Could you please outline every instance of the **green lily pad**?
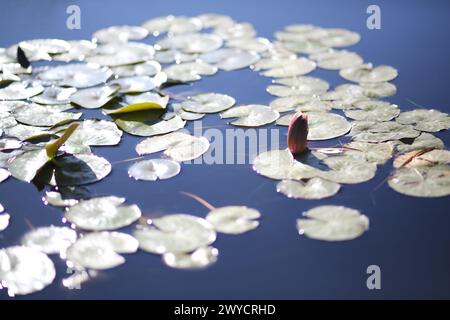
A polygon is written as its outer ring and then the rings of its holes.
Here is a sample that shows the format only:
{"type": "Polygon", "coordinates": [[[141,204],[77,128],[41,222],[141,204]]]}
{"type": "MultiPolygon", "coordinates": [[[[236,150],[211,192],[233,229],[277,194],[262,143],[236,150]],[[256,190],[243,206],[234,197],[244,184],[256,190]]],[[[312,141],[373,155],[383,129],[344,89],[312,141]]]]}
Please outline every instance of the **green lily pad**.
{"type": "Polygon", "coordinates": [[[140,136],[148,136],[161,135],[175,131],[184,127],[187,122],[180,117],[176,116],[168,120],[162,120],[159,116],[161,112],[160,110],[150,110],[152,111],[136,112],[126,114],[115,120],[115,121],[119,128],[130,134],[140,136]]]}

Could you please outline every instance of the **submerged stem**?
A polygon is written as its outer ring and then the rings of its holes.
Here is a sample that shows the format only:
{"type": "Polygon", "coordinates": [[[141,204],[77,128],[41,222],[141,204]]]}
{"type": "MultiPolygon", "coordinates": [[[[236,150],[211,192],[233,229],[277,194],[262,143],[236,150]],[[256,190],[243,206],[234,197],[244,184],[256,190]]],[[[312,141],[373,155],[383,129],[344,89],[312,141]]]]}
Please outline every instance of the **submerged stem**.
{"type": "Polygon", "coordinates": [[[212,210],[216,209],[215,207],[205,200],[198,196],[194,194],[188,192],[180,191],[180,193],[187,196],[192,198],[200,203],[210,210],[212,210]]]}

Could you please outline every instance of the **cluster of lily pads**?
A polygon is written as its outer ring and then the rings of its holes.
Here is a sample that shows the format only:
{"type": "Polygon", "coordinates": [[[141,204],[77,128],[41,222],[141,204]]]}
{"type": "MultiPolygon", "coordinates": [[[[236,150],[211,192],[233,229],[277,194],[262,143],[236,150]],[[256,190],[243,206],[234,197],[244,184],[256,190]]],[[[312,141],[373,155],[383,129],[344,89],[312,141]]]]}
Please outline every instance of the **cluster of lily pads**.
{"type": "MultiPolygon", "coordinates": [[[[64,286],[72,287],[96,275],[93,271],[112,268],[125,263],[124,255],[141,250],[162,256],[165,265],[176,268],[203,268],[216,262],[219,251],[213,245],[218,233],[239,234],[255,229],[259,224],[260,211],[242,206],[215,207],[199,199],[210,211],[202,218],[178,212],[151,219],[143,217],[138,205],[128,205],[123,197],[112,196],[91,197],[83,186],[103,179],[111,172],[112,166],[107,159],[94,155],[92,148],[118,145],[124,132],[144,139],[137,142],[136,151],[140,156],[163,152],[163,157],[136,161],[128,170],[131,178],[149,181],[172,178],[181,172],[181,163],[201,157],[210,147],[209,140],[181,131],[187,122],[202,119],[206,114],[217,113],[231,125],[241,127],[259,127],[274,124],[286,127],[298,111],[308,115],[309,141],[326,140],[348,135],[352,141],[340,147],[314,148],[294,157],[289,150],[271,150],[258,155],[253,164],[255,171],[266,177],[278,180],[277,190],[288,197],[299,199],[320,199],[335,195],[343,184],[361,183],[374,178],[378,165],[385,164],[395,153],[394,172],[387,182],[394,190],[411,196],[436,197],[450,194],[449,156],[441,140],[430,133],[450,128],[450,115],[434,110],[419,109],[402,113],[398,106],[381,99],[395,94],[396,88],[390,81],[397,77],[397,70],[389,66],[373,66],[356,53],[341,49],[359,42],[360,35],[349,30],[297,24],[275,33],[275,42],[259,37],[251,24],[237,22],[225,15],[205,14],[195,17],[169,16],[151,19],[139,26],[114,26],[96,31],[90,40],[41,39],[22,41],[0,51],[0,183],[10,177],[48,187],[43,198],[45,204],[64,208],[64,219],[70,227],[43,227],[31,230],[21,238],[21,245],[0,249],[0,282],[10,295],[30,293],[41,290],[55,280],[55,267],[47,255],[58,254],[77,272],[62,281],[64,286]],[[179,99],[164,92],[169,86],[196,81],[222,71],[237,70],[248,67],[273,81],[266,91],[277,97],[268,105],[237,105],[234,98],[221,93],[207,92],[179,99]],[[338,71],[342,78],[349,81],[332,89],[326,80],[307,75],[317,68],[338,71]],[[103,120],[87,117],[89,109],[101,111],[103,120]],[[55,65],[32,67],[32,61],[56,61],[55,65]],[[136,228],[132,235],[115,230],[135,224],[136,228]],[[155,38],[153,46],[142,41],[147,38],[155,38]]],[[[338,206],[320,206],[305,212],[305,218],[297,221],[298,232],[314,239],[333,241],[351,240],[363,234],[369,227],[369,219],[357,210],[338,206]]],[[[0,232],[7,227],[11,217],[0,204],[0,232]]]]}

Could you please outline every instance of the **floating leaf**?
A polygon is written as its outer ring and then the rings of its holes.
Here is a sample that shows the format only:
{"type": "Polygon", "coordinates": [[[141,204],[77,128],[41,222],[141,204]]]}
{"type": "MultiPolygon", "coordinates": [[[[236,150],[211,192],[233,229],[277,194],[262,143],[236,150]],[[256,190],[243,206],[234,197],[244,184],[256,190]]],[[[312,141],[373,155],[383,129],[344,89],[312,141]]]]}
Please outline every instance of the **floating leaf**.
{"type": "Polygon", "coordinates": [[[140,249],[149,252],[157,254],[163,254],[168,252],[173,253],[188,253],[205,246],[212,244],[216,239],[216,233],[213,226],[205,219],[185,214],[173,214],[153,219],[153,226],[147,227],[140,229],[136,229],[133,235],[139,242],[140,249]]]}
{"type": "Polygon", "coordinates": [[[0,89],[0,100],[23,100],[39,94],[44,91],[44,87],[40,85],[29,85],[25,83],[21,82],[14,82],[5,87],[0,89]]]}
{"type": "Polygon", "coordinates": [[[163,50],[181,50],[186,53],[201,53],[210,52],[218,49],[222,46],[223,42],[222,38],[214,34],[200,33],[194,33],[190,34],[186,34],[167,37],[157,42],[156,45],[163,50]]]}
{"type": "Polygon", "coordinates": [[[119,86],[110,86],[106,86],[98,87],[79,90],[70,97],[70,101],[75,104],[87,109],[93,109],[100,108],[114,98],[115,96],[114,94],[119,90],[119,86]]]}
{"type": "Polygon", "coordinates": [[[193,96],[186,100],[181,103],[181,107],[185,110],[190,112],[199,113],[215,113],[223,111],[232,107],[235,103],[235,99],[229,96],[224,94],[214,93],[206,93],[193,96]]]}
{"type": "Polygon", "coordinates": [[[105,83],[112,75],[112,73],[110,69],[93,64],[75,63],[71,64],[62,65],[50,68],[38,74],[39,78],[46,81],[49,81],[54,84],[60,86],[65,86],[79,88],[84,88],[91,87],[105,83]]]}
{"type": "Polygon", "coordinates": [[[53,282],[56,274],[53,262],[49,259],[47,255],[36,249],[22,246],[15,246],[2,249],[0,249],[0,281],[3,287],[7,289],[9,296],[24,295],[43,290],[47,286],[53,282]]]}
{"type": "Polygon", "coordinates": [[[397,151],[404,153],[429,147],[434,148],[441,149],[445,146],[442,140],[436,137],[429,133],[421,133],[420,136],[416,137],[413,142],[414,143],[408,144],[401,141],[395,142],[397,143],[396,147],[397,151]]]}
{"type": "Polygon", "coordinates": [[[38,170],[42,168],[49,160],[47,153],[45,149],[38,149],[25,152],[16,156],[9,164],[8,169],[12,176],[17,179],[22,181],[31,182],[37,174],[38,170]]]}
{"type": "Polygon", "coordinates": [[[147,37],[148,33],[147,29],[141,27],[135,26],[121,25],[123,26],[113,26],[106,28],[100,29],[93,33],[92,37],[93,41],[101,43],[118,42],[127,42],[130,40],[141,40],[147,37]]]}
{"type": "Polygon", "coordinates": [[[263,105],[259,105],[253,104],[254,105],[236,106],[220,114],[221,118],[238,118],[230,122],[231,125],[247,127],[256,127],[265,125],[273,122],[277,120],[280,116],[278,112],[273,110],[267,106],[263,105]]]}
{"type": "Polygon", "coordinates": [[[403,125],[399,123],[391,121],[387,122],[358,121],[357,121],[352,123],[352,130],[350,134],[355,141],[377,143],[392,140],[397,140],[407,138],[414,138],[420,135],[420,132],[416,130],[410,125],[403,125]]]}
{"type": "MultiPolygon", "coordinates": [[[[288,86],[283,85],[269,85],[266,90],[271,94],[279,97],[298,96],[305,96],[319,95],[324,93],[328,90],[329,86],[327,82],[319,78],[313,77],[303,76],[305,77],[296,77],[294,81],[288,81],[286,80],[290,78],[285,78],[286,81],[283,81],[284,83],[288,83],[288,86]]],[[[279,81],[275,83],[280,83],[279,81]]]]}
{"type": "Polygon", "coordinates": [[[239,49],[233,48],[223,48],[218,50],[203,54],[198,58],[202,61],[206,63],[212,64],[221,69],[227,71],[237,70],[239,69],[246,68],[258,61],[260,57],[257,53],[239,49]]]}
{"type": "Polygon", "coordinates": [[[168,156],[172,159],[179,162],[192,160],[204,154],[209,149],[209,141],[203,137],[196,137],[180,132],[173,132],[165,135],[148,138],[142,141],[136,146],[136,150],[139,155],[149,154],[165,150],[164,154],[168,156]]]}
{"type": "Polygon", "coordinates": [[[426,149],[412,151],[405,154],[399,156],[394,160],[393,164],[394,168],[403,168],[401,167],[409,168],[414,167],[429,166],[441,164],[446,164],[450,163],[450,151],[446,150],[441,150],[430,148],[424,148],[426,149]]]}
{"type": "Polygon", "coordinates": [[[318,67],[323,68],[321,69],[336,70],[343,69],[352,67],[357,66],[363,63],[363,59],[357,53],[344,50],[339,51],[337,50],[329,50],[331,51],[317,53],[310,56],[310,60],[311,59],[317,62],[318,67]]]}
{"type": "Polygon", "coordinates": [[[160,72],[153,77],[145,76],[141,76],[127,77],[121,78],[107,82],[111,86],[119,86],[120,88],[118,92],[121,93],[139,93],[149,91],[154,89],[160,86],[167,81],[167,76],[164,72],[160,72]]]}
{"type": "Polygon", "coordinates": [[[163,159],[151,159],[149,160],[143,160],[138,162],[134,164],[130,167],[128,172],[129,176],[135,178],[136,180],[140,180],[155,181],[159,179],[162,180],[171,178],[179,174],[181,169],[179,163],[171,160],[163,159]]]}
{"type": "Polygon", "coordinates": [[[393,174],[388,179],[388,184],[391,188],[400,193],[408,196],[432,198],[437,197],[442,197],[450,195],[450,165],[436,165],[434,166],[427,166],[407,168],[402,168],[395,170],[393,174]]]}
{"type": "Polygon", "coordinates": [[[22,237],[21,242],[22,245],[35,248],[47,254],[64,253],[66,249],[76,241],[77,235],[75,231],[69,228],[65,227],[59,227],[51,226],[49,227],[44,227],[38,228],[28,232],[22,237]]]}
{"type": "Polygon", "coordinates": [[[354,239],[362,235],[369,227],[369,220],[367,216],[363,215],[357,210],[340,206],[327,205],[316,207],[305,212],[304,216],[310,219],[297,219],[297,228],[300,234],[303,234],[308,237],[314,239],[328,241],[341,241],[354,239]]]}
{"type": "Polygon", "coordinates": [[[102,230],[112,230],[124,227],[129,225],[136,221],[141,216],[141,212],[137,205],[123,205],[126,199],[112,196],[106,196],[104,197],[98,197],[87,200],[83,200],[66,210],[65,216],[67,220],[74,224],[78,227],[85,230],[101,231],[102,230]]]}
{"type": "Polygon", "coordinates": [[[58,39],[34,39],[32,40],[22,41],[17,44],[12,46],[7,49],[8,56],[16,57],[17,51],[18,46],[23,50],[29,61],[48,60],[48,61],[52,60],[51,55],[59,54],[68,51],[71,45],[66,41],[58,39]]]}
{"type": "Polygon", "coordinates": [[[151,60],[136,64],[114,67],[111,69],[114,75],[121,77],[147,76],[154,76],[161,71],[161,67],[160,63],[156,61],[151,60]]]}
{"type": "Polygon", "coordinates": [[[286,63],[282,65],[277,66],[276,68],[272,68],[263,72],[262,71],[262,75],[268,77],[281,78],[301,76],[309,73],[316,68],[316,63],[306,58],[302,57],[294,60],[290,59],[284,60],[286,63]]]}
{"type": "Polygon", "coordinates": [[[303,199],[313,199],[317,200],[333,196],[338,192],[340,188],[340,184],[333,182],[317,177],[311,179],[306,182],[289,180],[283,180],[277,184],[277,191],[285,195],[290,198],[303,199]]]}
{"type": "Polygon", "coordinates": [[[0,183],[4,181],[11,175],[9,171],[5,169],[1,168],[0,169],[0,183]]]}
{"type": "Polygon", "coordinates": [[[30,100],[36,103],[46,105],[56,105],[69,104],[70,102],[69,97],[78,90],[74,88],[69,88],[55,87],[46,87],[42,94],[32,97],[30,100]]]}
{"type": "Polygon", "coordinates": [[[356,120],[363,121],[363,120],[380,122],[392,120],[400,114],[400,111],[397,105],[388,103],[390,102],[374,100],[362,100],[352,104],[355,109],[348,109],[344,110],[345,115],[350,118],[356,120]]]}
{"type": "Polygon", "coordinates": [[[127,114],[115,120],[116,124],[123,130],[130,134],[140,136],[149,136],[160,135],[175,131],[184,127],[187,121],[182,120],[180,116],[176,116],[168,120],[163,120],[158,118],[160,111],[158,110],[152,110],[152,113],[146,112],[135,112],[127,114]]]}
{"type": "Polygon", "coordinates": [[[213,225],[216,231],[227,234],[239,234],[247,232],[257,228],[259,226],[259,222],[255,220],[262,216],[258,210],[246,207],[247,206],[227,206],[225,207],[217,208],[212,210],[207,214],[206,219],[208,221],[213,225]]]}
{"type": "Polygon", "coordinates": [[[99,46],[93,51],[92,55],[86,57],[86,61],[104,66],[115,67],[120,66],[140,63],[154,59],[153,58],[154,52],[154,48],[150,45],[142,43],[132,42],[122,43],[114,42],[99,46]]]}
{"type": "Polygon", "coordinates": [[[128,234],[117,232],[105,232],[96,232],[87,234],[77,240],[66,252],[67,258],[71,263],[78,267],[100,270],[110,269],[122,264],[125,262],[125,258],[118,254],[131,253],[137,252],[138,244],[137,240],[128,234]]]}
{"type": "Polygon", "coordinates": [[[293,179],[298,180],[311,178],[317,176],[318,170],[312,166],[296,161],[288,149],[284,149],[282,150],[273,150],[261,153],[253,160],[253,169],[260,174],[269,178],[278,180],[289,179],[293,179]]]}
{"type": "Polygon", "coordinates": [[[18,108],[14,111],[14,115],[17,121],[27,125],[36,126],[41,126],[48,127],[56,125],[62,122],[66,122],[71,120],[75,120],[81,117],[82,113],[62,112],[53,106],[43,106],[35,104],[31,104],[25,107],[18,108]]]}
{"type": "Polygon", "coordinates": [[[168,79],[174,81],[186,82],[200,80],[202,75],[212,75],[216,73],[218,69],[214,66],[200,61],[196,61],[194,62],[187,62],[179,64],[174,64],[164,69],[164,71],[167,75],[168,79]]]}
{"type": "Polygon", "coordinates": [[[319,176],[327,180],[339,183],[348,184],[353,184],[365,182],[373,178],[375,175],[377,168],[375,163],[370,163],[360,159],[349,156],[335,156],[331,157],[328,157],[322,160],[331,170],[327,171],[321,171],[319,176]]]}
{"type": "Polygon", "coordinates": [[[415,124],[415,129],[417,130],[429,132],[436,132],[450,128],[450,115],[433,109],[418,109],[414,110],[400,113],[399,117],[397,118],[397,122],[404,124],[415,124]]]}
{"type": "Polygon", "coordinates": [[[359,66],[343,69],[339,72],[340,76],[347,80],[355,82],[366,83],[386,82],[394,79],[398,76],[398,72],[394,67],[384,65],[373,67],[372,64],[364,64],[359,66]]]}
{"type": "MultiPolygon", "coordinates": [[[[343,117],[333,113],[319,112],[308,112],[308,126],[309,130],[308,135],[308,140],[325,140],[330,139],[341,136],[347,133],[351,128],[351,124],[343,117]]],[[[278,125],[289,125],[290,120],[295,114],[296,113],[290,114],[281,117],[277,122],[278,125]]]]}
{"type": "Polygon", "coordinates": [[[200,269],[205,268],[213,264],[217,261],[219,252],[216,248],[210,247],[197,248],[194,252],[189,254],[185,253],[173,253],[169,252],[164,254],[162,258],[165,264],[172,268],[183,269],[200,269]]]}
{"type": "Polygon", "coordinates": [[[377,164],[383,164],[392,157],[392,153],[394,148],[393,144],[389,143],[378,143],[356,142],[355,141],[344,145],[345,148],[349,148],[344,151],[345,155],[362,159],[366,160],[368,162],[373,162],[377,164]]]}

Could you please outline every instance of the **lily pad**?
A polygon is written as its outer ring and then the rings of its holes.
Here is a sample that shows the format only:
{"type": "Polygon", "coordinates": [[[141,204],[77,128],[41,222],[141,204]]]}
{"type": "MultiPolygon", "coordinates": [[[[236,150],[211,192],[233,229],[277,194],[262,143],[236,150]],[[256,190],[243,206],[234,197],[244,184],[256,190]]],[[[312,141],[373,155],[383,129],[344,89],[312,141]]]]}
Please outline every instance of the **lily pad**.
{"type": "Polygon", "coordinates": [[[136,229],[133,234],[139,242],[140,249],[149,252],[157,254],[163,254],[168,252],[173,253],[187,253],[192,252],[197,249],[212,244],[216,239],[216,233],[212,224],[205,219],[190,215],[184,214],[173,214],[153,219],[153,226],[145,227],[140,229],[136,229]]]}
{"type": "Polygon", "coordinates": [[[329,70],[338,70],[352,67],[357,66],[363,63],[362,57],[356,53],[344,50],[329,50],[331,51],[317,53],[310,56],[310,60],[311,59],[317,62],[318,67],[329,70]]]}
{"type": "Polygon", "coordinates": [[[165,38],[157,42],[156,46],[162,50],[181,50],[186,53],[201,53],[210,52],[218,49],[222,46],[223,42],[222,38],[214,34],[202,33],[193,33],[187,34],[177,35],[165,38]]]}
{"type": "Polygon", "coordinates": [[[326,205],[313,208],[305,212],[303,215],[309,219],[297,219],[297,228],[300,234],[313,239],[328,241],[341,241],[354,239],[362,235],[369,227],[369,220],[367,216],[363,215],[357,210],[341,206],[326,205]]]}
{"type": "Polygon", "coordinates": [[[217,232],[228,234],[241,234],[255,229],[259,226],[259,222],[255,219],[259,219],[261,215],[259,211],[255,209],[249,208],[245,206],[225,206],[227,207],[222,207],[211,210],[206,216],[206,220],[210,222],[214,227],[217,232]]]}
{"type": "Polygon", "coordinates": [[[137,180],[145,180],[150,181],[163,180],[171,178],[179,174],[181,168],[179,163],[171,160],[165,159],[152,159],[148,160],[144,160],[137,162],[130,167],[128,172],[129,176],[137,180]]]}
{"type": "Polygon", "coordinates": [[[263,105],[259,105],[253,104],[254,105],[236,106],[220,114],[221,118],[238,118],[230,122],[231,125],[246,127],[256,127],[261,126],[272,123],[277,120],[280,116],[278,112],[273,110],[267,106],[263,105]]]}
{"type": "Polygon", "coordinates": [[[181,162],[195,159],[203,154],[208,150],[210,145],[208,140],[203,137],[196,137],[180,132],[173,132],[165,135],[148,138],[142,141],[136,146],[136,150],[139,155],[149,154],[165,150],[164,154],[168,156],[175,161],[181,162]]]}
{"type": "Polygon", "coordinates": [[[347,156],[331,156],[333,157],[328,157],[322,160],[331,170],[327,171],[320,171],[320,177],[333,182],[347,184],[355,184],[365,182],[373,178],[375,175],[377,168],[376,164],[367,162],[364,160],[347,156]]]}
{"type": "Polygon", "coordinates": [[[342,69],[339,74],[345,79],[350,81],[362,83],[369,83],[386,82],[394,79],[398,76],[398,72],[394,67],[384,65],[373,67],[372,64],[365,64],[345,69],[342,69]]]}
{"type": "Polygon", "coordinates": [[[213,264],[217,261],[219,252],[216,248],[210,247],[204,247],[196,249],[193,253],[173,253],[169,252],[164,254],[162,258],[165,264],[170,267],[180,269],[200,269],[205,268],[213,264]]]}
{"type": "Polygon", "coordinates": [[[66,253],[68,260],[77,267],[99,270],[103,270],[113,268],[122,264],[125,262],[125,258],[119,254],[133,253],[137,251],[138,247],[138,243],[136,239],[128,234],[117,232],[96,232],[87,234],[80,238],[70,247],[68,249],[66,253]]]}
{"type": "Polygon", "coordinates": [[[51,87],[46,87],[42,94],[32,97],[30,100],[36,103],[46,105],[54,105],[69,104],[70,102],[69,98],[73,93],[77,91],[77,89],[73,88],[51,87]]]}
{"type": "Polygon", "coordinates": [[[193,96],[186,100],[181,103],[181,107],[185,110],[190,112],[199,113],[215,113],[223,111],[232,107],[235,103],[235,99],[229,96],[224,94],[214,93],[206,93],[193,96]]]}
{"type": "Polygon", "coordinates": [[[94,42],[104,43],[115,42],[127,42],[130,40],[142,40],[148,36],[148,30],[144,28],[136,26],[120,25],[122,26],[113,26],[101,29],[96,31],[92,36],[94,42]]]}
{"type": "Polygon", "coordinates": [[[108,196],[104,197],[98,197],[87,200],[83,200],[66,210],[65,216],[68,221],[74,224],[81,229],[97,231],[104,230],[112,230],[128,226],[141,217],[141,211],[137,205],[124,205],[125,199],[113,196],[108,196]]]}
{"type": "Polygon", "coordinates": [[[442,150],[429,148],[424,148],[426,149],[412,151],[397,157],[396,158],[393,163],[394,168],[408,168],[426,166],[430,166],[442,164],[450,164],[450,151],[446,150],[442,150]]]}
{"type": "Polygon", "coordinates": [[[43,290],[44,288],[52,283],[56,274],[54,265],[47,255],[36,249],[22,246],[14,246],[3,249],[0,249],[0,281],[3,287],[7,289],[9,296],[24,295],[43,290]]]}
{"type": "Polygon", "coordinates": [[[405,143],[401,141],[396,142],[396,147],[397,151],[404,153],[407,152],[421,149],[429,147],[440,149],[444,148],[444,144],[442,140],[429,133],[420,133],[420,136],[416,137],[412,143],[410,144],[405,143]]]}
{"type": "Polygon", "coordinates": [[[344,151],[346,156],[349,156],[364,159],[368,162],[372,162],[378,164],[383,164],[387,162],[392,156],[393,151],[394,147],[392,143],[379,143],[357,142],[354,141],[344,145],[345,148],[349,148],[344,151]]]}
{"type": "Polygon", "coordinates": [[[186,82],[200,80],[202,75],[213,75],[218,71],[217,67],[200,61],[193,62],[186,62],[178,64],[173,64],[163,70],[167,75],[168,79],[174,81],[186,82]]]}
{"type": "Polygon", "coordinates": [[[337,183],[325,180],[319,177],[315,177],[307,181],[308,182],[289,180],[283,180],[277,184],[277,191],[285,195],[290,198],[301,199],[311,199],[317,200],[330,197],[336,194],[340,190],[340,185],[337,183]]]}
{"type": "Polygon", "coordinates": [[[321,79],[314,77],[305,76],[303,77],[297,77],[295,81],[287,81],[283,82],[293,84],[289,86],[273,85],[269,85],[266,90],[271,94],[279,97],[298,96],[304,96],[319,95],[324,93],[328,90],[329,86],[327,82],[321,79]]]}
{"type": "Polygon", "coordinates": [[[93,64],[73,63],[74,64],[69,64],[53,67],[38,74],[38,77],[43,80],[48,81],[59,86],[66,86],[78,88],[84,88],[91,87],[105,83],[112,75],[112,73],[110,69],[93,64]]]}
{"type": "Polygon", "coordinates": [[[168,120],[165,120],[158,118],[158,113],[149,113],[146,110],[145,114],[141,112],[135,112],[121,117],[115,121],[119,128],[130,134],[140,136],[149,136],[160,135],[168,133],[175,131],[184,127],[186,123],[186,121],[182,119],[178,115],[168,120]]]}
{"type": "Polygon", "coordinates": [[[28,232],[22,237],[21,242],[22,245],[35,248],[47,254],[51,254],[64,253],[66,249],[76,241],[77,235],[75,231],[67,227],[59,227],[51,226],[49,227],[44,227],[38,228],[28,232]]]}
{"type": "Polygon", "coordinates": [[[44,87],[40,85],[31,85],[21,82],[14,82],[5,87],[0,89],[0,100],[23,100],[34,96],[39,94],[44,91],[44,87]]]}
{"type": "Polygon", "coordinates": [[[5,169],[1,168],[0,169],[0,183],[4,181],[11,175],[9,171],[5,169]]]}
{"type": "Polygon", "coordinates": [[[17,121],[27,125],[36,126],[41,126],[48,127],[53,126],[59,123],[79,119],[83,113],[69,112],[62,112],[57,109],[53,106],[46,106],[35,104],[30,104],[28,106],[16,109],[13,113],[17,121]]]}
{"type": "Polygon", "coordinates": [[[241,69],[249,67],[260,59],[260,57],[257,53],[239,49],[235,48],[222,48],[215,51],[203,54],[199,58],[200,60],[206,63],[212,64],[222,70],[229,71],[241,69]]]}
{"type": "Polygon", "coordinates": [[[393,119],[399,115],[400,111],[397,105],[391,104],[388,102],[376,100],[362,100],[352,104],[355,109],[348,109],[344,110],[345,115],[349,118],[356,120],[364,120],[381,122],[385,121],[389,121],[393,119]]]}
{"type": "Polygon", "coordinates": [[[388,179],[388,184],[391,188],[400,193],[409,196],[431,198],[442,197],[450,195],[450,165],[436,165],[434,166],[427,166],[407,168],[402,168],[395,170],[393,174],[388,179]]]}
{"type": "Polygon", "coordinates": [[[306,58],[302,57],[294,60],[288,59],[284,65],[264,71],[261,75],[268,77],[281,78],[301,76],[309,73],[316,68],[316,63],[306,58]]]}
{"type": "Polygon", "coordinates": [[[121,77],[147,76],[154,76],[161,71],[161,66],[159,62],[152,60],[137,64],[114,67],[111,69],[114,75],[121,77]]]}
{"type": "Polygon", "coordinates": [[[22,181],[31,182],[37,174],[38,170],[42,168],[49,160],[47,153],[45,149],[38,149],[25,152],[15,157],[9,164],[8,169],[12,176],[17,179],[22,181]]]}
{"type": "Polygon", "coordinates": [[[433,109],[417,109],[410,111],[402,112],[396,120],[402,124],[414,124],[416,130],[428,132],[436,132],[450,128],[450,115],[433,109]]]}
{"type": "Polygon", "coordinates": [[[75,104],[87,109],[96,109],[101,107],[107,103],[115,97],[115,93],[119,90],[119,86],[111,86],[107,85],[105,86],[97,87],[79,90],[70,97],[70,101],[75,104]]]}
{"type": "Polygon", "coordinates": [[[152,77],[147,76],[143,76],[125,77],[110,81],[108,84],[112,86],[119,86],[120,88],[118,92],[121,93],[139,93],[149,91],[154,89],[158,87],[167,81],[167,77],[165,73],[161,72],[152,77]]]}
{"type": "Polygon", "coordinates": [[[132,42],[122,43],[114,42],[98,46],[90,56],[86,57],[85,61],[105,66],[114,67],[141,63],[147,61],[152,60],[155,51],[153,47],[144,43],[132,42]]]}

